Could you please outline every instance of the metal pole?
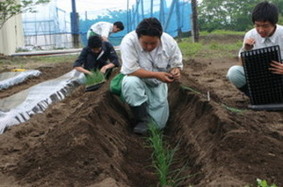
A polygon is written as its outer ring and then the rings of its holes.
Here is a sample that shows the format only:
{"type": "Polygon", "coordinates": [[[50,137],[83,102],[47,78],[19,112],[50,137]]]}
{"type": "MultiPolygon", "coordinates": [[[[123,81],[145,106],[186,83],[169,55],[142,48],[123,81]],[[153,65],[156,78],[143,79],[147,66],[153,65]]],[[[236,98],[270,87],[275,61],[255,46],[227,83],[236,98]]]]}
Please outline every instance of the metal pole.
{"type": "Polygon", "coordinates": [[[72,11],[70,17],[71,15],[71,30],[73,42],[73,47],[75,48],[79,48],[79,16],[77,12],[76,11],[76,4],[75,0],[71,0],[72,6],[72,11]]]}
{"type": "Polygon", "coordinates": [[[169,24],[170,20],[173,13],[174,8],[177,1],[175,0],[173,0],[171,4],[169,14],[167,19],[165,23],[165,31],[169,32],[167,31],[169,24]]]}
{"type": "Polygon", "coordinates": [[[145,1],[141,0],[141,7],[142,15],[142,19],[144,19],[144,2],[145,1]]]}
{"type": "Polygon", "coordinates": [[[182,34],[181,27],[181,22],[180,24],[181,20],[180,7],[180,0],[177,0],[176,3],[176,10],[177,24],[177,29],[179,42],[181,39],[181,35],[182,34]]]}
{"type": "Polygon", "coordinates": [[[164,25],[164,9],[163,0],[160,0],[160,6],[159,19],[162,25],[164,25]]]}
{"type": "Polygon", "coordinates": [[[197,0],[191,0],[192,10],[192,28],[193,40],[194,42],[198,42],[199,40],[199,32],[198,21],[197,6],[197,0]]]}
{"type": "Polygon", "coordinates": [[[127,32],[129,32],[129,24],[130,26],[129,17],[129,0],[127,0],[127,32]]]}
{"type": "Polygon", "coordinates": [[[151,11],[150,12],[152,18],[153,16],[153,0],[151,0],[151,11]]]}

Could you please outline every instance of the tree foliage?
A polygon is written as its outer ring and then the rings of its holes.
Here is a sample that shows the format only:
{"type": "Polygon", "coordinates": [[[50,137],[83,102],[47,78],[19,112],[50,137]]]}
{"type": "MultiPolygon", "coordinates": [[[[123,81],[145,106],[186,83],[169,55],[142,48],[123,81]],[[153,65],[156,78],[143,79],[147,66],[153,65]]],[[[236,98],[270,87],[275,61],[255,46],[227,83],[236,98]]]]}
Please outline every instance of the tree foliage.
{"type": "MultiPolygon", "coordinates": [[[[205,31],[222,30],[246,31],[252,27],[251,17],[251,13],[256,4],[263,1],[261,0],[244,0],[246,1],[240,0],[203,0],[200,4],[198,8],[200,30],[205,31]]],[[[283,13],[283,0],[273,0],[272,2],[277,5],[281,14],[283,13]]]]}
{"type": "Polygon", "coordinates": [[[51,0],[22,0],[19,2],[16,0],[3,0],[5,1],[0,1],[0,29],[4,26],[5,22],[15,15],[25,12],[35,12],[34,7],[39,4],[46,3],[47,3],[51,0]]]}

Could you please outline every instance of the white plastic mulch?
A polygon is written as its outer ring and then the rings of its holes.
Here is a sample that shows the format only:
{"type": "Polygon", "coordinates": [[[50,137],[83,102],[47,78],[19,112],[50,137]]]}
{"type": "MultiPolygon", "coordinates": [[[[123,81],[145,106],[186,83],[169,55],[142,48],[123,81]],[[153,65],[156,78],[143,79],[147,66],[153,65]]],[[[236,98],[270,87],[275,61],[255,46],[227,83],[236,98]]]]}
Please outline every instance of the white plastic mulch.
{"type": "Polygon", "coordinates": [[[31,116],[37,113],[42,113],[52,103],[62,100],[71,93],[71,91],[79,85],[84,81],[84,75],[76,70],[72,70],[62,76],[39,84],[22,91],[9,97],[0,100],[0,135],[4,132],[7,127],[25,122],[30,119],[31,116]]]}

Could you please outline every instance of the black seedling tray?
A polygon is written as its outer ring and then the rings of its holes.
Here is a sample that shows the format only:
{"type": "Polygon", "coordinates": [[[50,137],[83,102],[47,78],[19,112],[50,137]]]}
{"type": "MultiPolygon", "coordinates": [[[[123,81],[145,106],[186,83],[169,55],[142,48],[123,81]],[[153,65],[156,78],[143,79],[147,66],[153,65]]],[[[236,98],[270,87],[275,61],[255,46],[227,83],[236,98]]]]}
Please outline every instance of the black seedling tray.
{"type": "Polygon", "coordinates": [[[100,88],[105,82],[101,82],[99,83],[95,83],[97,84],[90,85],[85,88],[85,92],[94,91],[100,88]]]}
{"type": "Polygon", "coordinates": [[[277,110],[281,108],[277,106],[283,106],[283,76],[271,73],[269,69],[271,67],[270,64],[272,60],[279,62],[281,62],[280,46],[273,46],[249,51],[242,52],[241,57],[245,73],[250,96],[250,101],[251,103],[250,108],[255,109],[260,109],[272,110],[272,104],[277,110]]]}

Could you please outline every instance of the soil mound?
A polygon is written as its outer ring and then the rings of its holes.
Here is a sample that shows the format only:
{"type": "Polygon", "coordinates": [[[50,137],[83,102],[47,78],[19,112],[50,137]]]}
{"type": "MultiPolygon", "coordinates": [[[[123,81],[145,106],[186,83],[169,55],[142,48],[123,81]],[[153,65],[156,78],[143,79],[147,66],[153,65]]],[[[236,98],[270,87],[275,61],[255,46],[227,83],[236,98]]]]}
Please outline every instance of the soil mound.
{"type": "Polygon", "coordinates": [[[81,86],[69,97],[62,102],[54,104],[50,107],[42,114],[35,115],[29,122],[13,127],[1,137],[3,145],[1,149],[2,155],[6,155],[1,159],[5,166],[2,170],[6,175],[13,176],[20,185],[31,184],[37,186],[64,186],[73,185],[86,186],[95,184],[104,180],[108,183],[110,179],[119,186],[147,186],[156,183],[156,177],[150,160],[151,150],[145,147],[145,141],[143,137],[138,137],[131,132],[130,123],[130,118],[123,104],[114,96],[108,92],[107,86],[105,86],[95,92],[84,92],[84,87],[81,86]],[[9,161],[12,155],[15,155],[13,163],[9,161]]]}

